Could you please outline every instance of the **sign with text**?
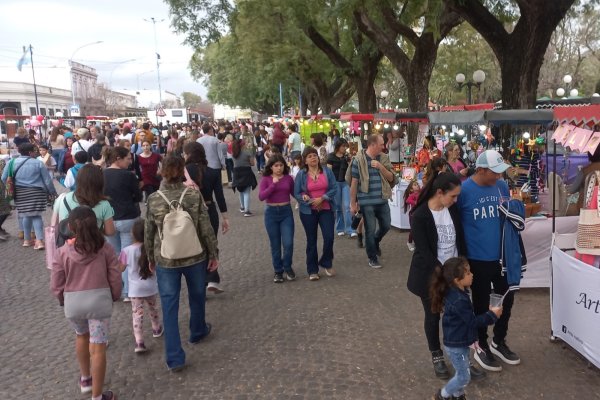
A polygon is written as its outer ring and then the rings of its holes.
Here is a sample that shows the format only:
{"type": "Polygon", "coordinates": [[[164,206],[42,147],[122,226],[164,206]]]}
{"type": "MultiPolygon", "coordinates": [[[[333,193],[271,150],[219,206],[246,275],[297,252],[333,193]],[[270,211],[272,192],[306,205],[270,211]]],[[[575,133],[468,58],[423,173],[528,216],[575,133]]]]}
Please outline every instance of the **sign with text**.
{"type": "Polygon", "coordinates": [[[77,117],[81,116],[80,115],[80,108],[78,104],[73,104],[70,106],[69,113],[70,111],[70,116],[77,117]]]}
{"type": "Polygon", "coordinates": [[[600,368],[600,310],[600,270],[582,262],[561,251],[558,247],[553,247],[552,252],[553,290],[552,295],[552,327],[553,335],[563,340],[576,350],[597,367],[600,368]]]}

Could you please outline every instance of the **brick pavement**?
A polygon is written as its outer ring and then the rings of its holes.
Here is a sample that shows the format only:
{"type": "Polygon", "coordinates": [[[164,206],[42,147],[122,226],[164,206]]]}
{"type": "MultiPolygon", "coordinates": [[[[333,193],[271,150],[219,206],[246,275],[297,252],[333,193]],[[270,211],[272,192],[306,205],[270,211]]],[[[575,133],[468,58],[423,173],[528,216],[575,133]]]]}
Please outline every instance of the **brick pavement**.
{"type": "MultiPolygon", "coordinates": [[[[305,237],[300,221],[296,218],[294,265],[299,277],[297,281],[273,285],[268,241],[264,230],[262,206],[253,192],[253,218],[243,218],[237,211],[237,196],[226,190],[233,230],[220,239],[223,285],[227,293],[207,299],[207,320],[213,324],[211,336],[199,346],[185,346],[189,367],[180,374],[168,373],[163,360],[162,339],[146,339],[150,351],[144,355],[134,355],[129,303],[116,303],[113,315],[106,387],[114,390],[123,399],[428,399],[444,383],[434,377],[422,327],[422,311],[420,301],[405,289],[410,254],[405,246],[406,234],[392,230],[382,243],[384,269],[370,270],[363,250],[357,249],[353,240],[336,237],[335,246],[337,277],[309,283],[303,262],[305,237]]],[[[0,245],[0,396],[4,399],[83,399],[76,386],[78,371],[74,351],[74,336],[60,308],[48,291],[48,271],[44,266],[43,253],[23,248],[15,238],[0,245]]],[[[549,295],[547,290],[529,289],[518,293],[508,338],[510,346],[522,356],[522,365],[506,366],[502,373],[491,373],[485,381],[471,384],[467,389],[469,399],[600,399],[600,372],[564,344],[549,342],[549,295]]],[[[183,335],[187,332],[188,307],[183,303],[180,321],[183,335]]],[[[11,217],[6,224],[9,231],[16,233],[15,218],[11,217]]],[[[149,321],[145,331],[150,335],[149,321]]]]}

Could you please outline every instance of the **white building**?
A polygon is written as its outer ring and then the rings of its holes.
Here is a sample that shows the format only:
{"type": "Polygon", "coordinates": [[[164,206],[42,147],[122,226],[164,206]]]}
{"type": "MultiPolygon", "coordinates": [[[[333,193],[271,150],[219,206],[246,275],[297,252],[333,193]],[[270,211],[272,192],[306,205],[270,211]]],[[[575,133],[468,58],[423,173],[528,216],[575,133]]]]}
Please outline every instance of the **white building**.
{"type": "MultiPolygon", "coordinates": [[[[37,115],[33,83],[13,82],[0,82],[0,113],[6,116],[15,115],[29,115],[33,116],[37,115]]],[[[37,85],[38,102],[40,110],[40,115],[51,117],[55,116],[57,112],[61,112],[67,116],[71,100],[71,91],[47,86],[37,85]]]]}

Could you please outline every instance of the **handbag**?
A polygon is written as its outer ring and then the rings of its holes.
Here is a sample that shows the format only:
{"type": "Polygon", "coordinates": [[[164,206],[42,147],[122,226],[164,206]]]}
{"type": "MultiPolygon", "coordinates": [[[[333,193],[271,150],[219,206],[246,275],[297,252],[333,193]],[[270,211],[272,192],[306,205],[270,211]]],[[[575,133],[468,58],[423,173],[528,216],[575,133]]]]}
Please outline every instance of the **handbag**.
{"type": "Polygon", "coordinates": [[[596,171],[588,179],[587,189],[585,194],[584,203],[584,207],[580,211],[576,239],[576,249],[577,253],[582,254],[595,255],[600,256],[600,196],[598,196],[598,188],[595,184],[600,183],[600,173],[596,171]]]}
{"type": "Polygon", "coordinates": [[[30,158],[28,158],[17,167],[17,168],[13,170],[15,161],[13,158],[9,163],[8,168],[8,175],[6,180],[5,187],[6,194],[5,196],[8,201],[16,200],[16,193],[15,189],[16,181],[16,176],[19,170],[30,158]]]}

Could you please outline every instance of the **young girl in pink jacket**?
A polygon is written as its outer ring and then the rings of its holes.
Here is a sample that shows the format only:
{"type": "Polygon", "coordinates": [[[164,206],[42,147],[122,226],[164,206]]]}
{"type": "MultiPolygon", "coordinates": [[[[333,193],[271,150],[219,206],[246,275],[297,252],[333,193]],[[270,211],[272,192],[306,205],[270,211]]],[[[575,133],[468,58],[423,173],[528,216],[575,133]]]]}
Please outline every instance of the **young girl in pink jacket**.
{"type": "Polygon", "coordinates": [[[121,274],[122,268],[111,245],[107,243],[98,227],[95,213],[88,207],[78,207],[72,210],[68,218],[68,225],[73,237],[58,249],[52,266],[51,279],[51,291],[64,308],[64,312],[76,333],[76,351],[81,375],[79,381],[81,393],[92,393],[92,400],[115,400],[116,398],[112,391],[102,392],[106,367],[106,348],[112,311],[112,303],[121,297],[121,274]]]}

